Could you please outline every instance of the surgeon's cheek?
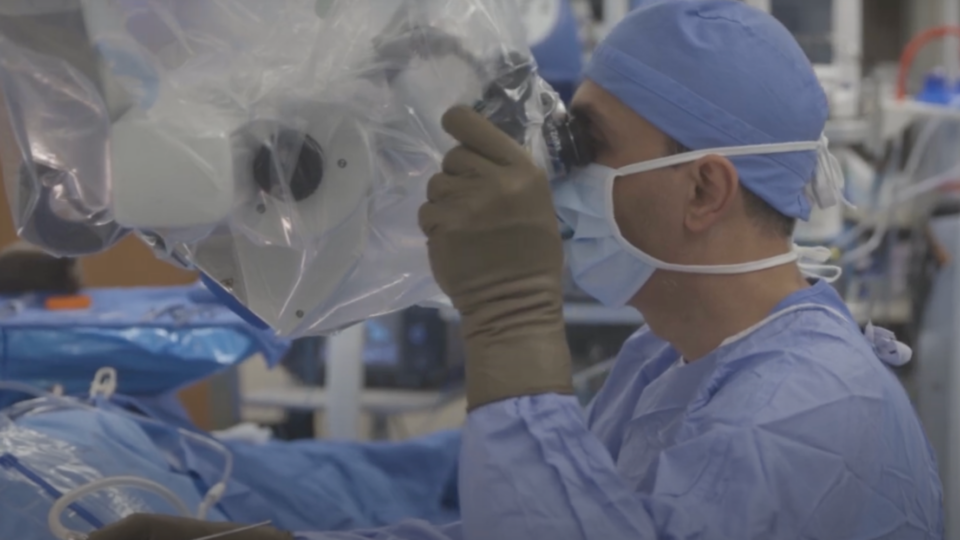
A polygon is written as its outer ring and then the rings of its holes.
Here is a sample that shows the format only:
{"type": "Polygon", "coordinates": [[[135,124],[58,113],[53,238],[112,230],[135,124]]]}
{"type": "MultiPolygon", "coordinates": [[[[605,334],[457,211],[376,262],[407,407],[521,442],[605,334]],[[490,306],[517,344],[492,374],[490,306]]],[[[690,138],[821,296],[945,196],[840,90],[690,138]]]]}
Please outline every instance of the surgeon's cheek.
{"type": "Polygon", "coordinates": [[[614,214],[623,235],[633,246],[656,258],[674,263],[683,244],[683,219],[684,207],[682,187],[675,177],[667,171],[652,171],[628,178],[618,179],[614,187],[614,214]]]}
{"type": "Polygon", "coordinates": [[[643,195],[637,185],[638,181],[635,177],[616,179],[614,184],[613,195],[614,217],[617,225],[623,237],[636,247],[644,251],[648,250],[650,246],[646,245],[644,230],[655,230],[656,226],[655,219],[651,212],[650,205],[644,202],[643,195]]]}

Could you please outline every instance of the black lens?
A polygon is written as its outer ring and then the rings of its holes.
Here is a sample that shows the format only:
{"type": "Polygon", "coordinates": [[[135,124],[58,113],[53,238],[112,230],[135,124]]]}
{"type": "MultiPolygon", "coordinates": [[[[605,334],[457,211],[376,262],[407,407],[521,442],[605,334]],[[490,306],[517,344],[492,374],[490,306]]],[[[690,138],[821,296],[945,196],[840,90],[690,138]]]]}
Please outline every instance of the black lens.
{"type": "Polygon", "coordinates": [[[282,129],[270,143],[262,145],[254,157],[253,168],[254,179],[261,190],[277,198],[283,198],[288,189],[295,202],[299,202],[311,196],[319,187],[322,182],[324,173],[324,161],[322,149],[317,141],[310,136],[291,129],[282,129]]]}
{"type": "Polygon", "coordinates": [[[579,121],[575,116],[565,114],[548,118],[543,127],[543,133],[555,170],[561,174],[566,174],[576,168],[585,167],[594,161],[595,155],[594,148],[586,127],[583,122],[579,121]]]}
{"type": "Polygon", "coordinates": [[[561,149],[561,159],[574,167],[585,167],[595,160],[595,151],[593,143],[585,123],[581,121],[575,116],[568,116],[566,121],[562,125],[561,130],[563,147],[561,149]]]}

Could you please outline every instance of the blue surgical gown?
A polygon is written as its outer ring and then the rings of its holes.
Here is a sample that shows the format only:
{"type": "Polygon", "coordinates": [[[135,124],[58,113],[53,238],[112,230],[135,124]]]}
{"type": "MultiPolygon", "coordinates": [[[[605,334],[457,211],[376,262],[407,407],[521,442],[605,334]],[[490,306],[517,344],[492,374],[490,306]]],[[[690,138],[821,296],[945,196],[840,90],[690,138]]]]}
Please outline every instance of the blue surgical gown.
{"type": "Polygon", "coordinates": [[[686,365],[671,345],[642,329],[625,344],[604,388],[585,414],[573,398],[551,395],[513,399],[486,406],[471,413],[464,430],[460,464],[462,521],[442,529],[418,521],[370,532],[302,535],[306,538],[438,540],[445,539],[726,539],[933,539],[942,537],[941,487],[933,454],[904,390],[857,327],[838,295],[826,283],[820,282],[785,299],[768,319],[726,342],[708,356],[686,365]]]}

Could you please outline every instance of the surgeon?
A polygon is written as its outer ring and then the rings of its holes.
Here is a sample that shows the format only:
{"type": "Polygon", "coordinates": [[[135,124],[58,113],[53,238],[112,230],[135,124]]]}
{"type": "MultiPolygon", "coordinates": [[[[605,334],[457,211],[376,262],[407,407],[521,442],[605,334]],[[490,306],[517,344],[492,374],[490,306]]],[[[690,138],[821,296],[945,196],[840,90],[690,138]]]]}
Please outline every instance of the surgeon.
{"type": "MultiPolygon", "coordinates": [[[[447,155],[420,214],[436,279],[464,317],[469,411],[460,463],[462,522],[441,529],[418,521],[371,533],[300,534],[309,539],[703,539],[937,539],[942,537],[941,489],[934,457],[906,395],[888,366],[906,363],[911,353],[888,332],[870,326],[865,335],[824,277],[836,277],[813,254],[792,246],[795,221],[809,218],[812,207],[842,203],[842,176],[822,137],[829,106],[812,68],[790,33],[769,15],[733,0],[666,0],[646,2],[619,24],[594,53],[572,108],[590,124],[597,162],[552,186],[524,150],[468,108],[456,108],[443,117],[444,128],[462,144],[447,155]],[[608,306],[634,306],[648,324],[626,343],[606,384],[585,414],[572,395],[570,354],[564,335],[561,277],[565,262],[580,286],[608,306]]],[[[108,528],[90,540],[188,540],[231,527],[141,515],[108,528]]],[[[233,540],[278,540],[291,535],[267,527],[234,535],[233,540]]]]}

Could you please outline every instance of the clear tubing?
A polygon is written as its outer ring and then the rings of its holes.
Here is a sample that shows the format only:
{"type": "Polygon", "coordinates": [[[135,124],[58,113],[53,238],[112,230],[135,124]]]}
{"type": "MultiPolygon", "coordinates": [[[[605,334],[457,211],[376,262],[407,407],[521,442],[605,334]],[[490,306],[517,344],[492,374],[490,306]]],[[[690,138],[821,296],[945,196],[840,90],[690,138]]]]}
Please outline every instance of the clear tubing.
{"type": "Polygon", "coordinates": [[[134,487],[153,492],[167,500],[183,517],[192,517],[189,508],[171,491],[165,487],[153,481],[133,476],[117,476],[94,481],[65,494],[54,503],[48,515],[48,526],[52,534],[61,540],[80,540],[86,538],[85,534],[67,529],[60,520],[62,513],[72,504],[92,493],[114,487],[134,487]]]}
{"type": "MultiPolygon", "coordinates": [[[[217,504],[222,497],[232,474],[233,462],[232,453],[223,445],[217,441],[177,427],[179,434],[208,447],[221,454],[224,460],[224,466],[220,481],[211,487],[206,493],[197,510],[196,517],[201,520],[205,518],[210,509],[217,504]]],[[[78,400],[55,395],[30,385],[11,381],[0,381],[0,390],[4,390],[22,393],[46,399],[68,408],[91,410],[100,410],[95,407],[78,400]]],[[[167,425],[153,419],[132,414],[122,410],[116,412],[131,418],[136,421],[166,427],[167,425]]],[[[155,488],[166,490],[163,486],[141,479],[142,482],[148,482],[155,488]]],[[[95,485],[108,480],[127,477],[115,477],[101,480],[89,485],[95,485]]],[[[77,490],[63,497],[73,497],[77,490]]],[[[59,512],[55,518],[59,524],[59,512]]],[[[178,505],[183,506],[182,502],[178,500],[178,505]]],[[[89,486],[85,486],[78,489],[84,489],[89,486]]]]}
{"type": "MultiPolygon", "coordinates": [[[[868,256],[879,248],[886,233],[895,207],[908,201],[947,182],[937,179],[956,171],[956,167],[945,173],[922,181],[911,188],[905,188],[901,192],[902,184],[912,178],[919,168],[922,158],[941,123],[939,119],[927,124],[921,132],[908,160],[903,174],[893,181],[884,186],[880,199],[880,205],[875,212],[881,215],[880,219],[875,223],[873,232],[867,241],[843,255],[840,260],[840,264],[849,264],[860,260],[868,256]],[[923,185],[924,189],[916,189],[923,185]],[[904,197],[904,193],[910,194],[904,197]]],[[[862,224],[855,227],[851,234],[855,237],[868,228],[862,224]]]]}

